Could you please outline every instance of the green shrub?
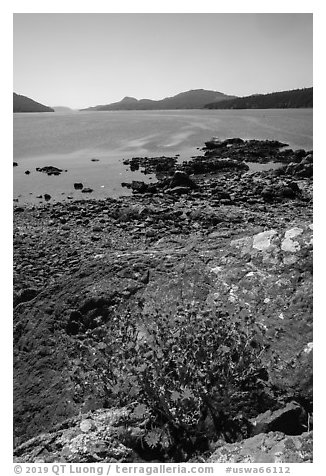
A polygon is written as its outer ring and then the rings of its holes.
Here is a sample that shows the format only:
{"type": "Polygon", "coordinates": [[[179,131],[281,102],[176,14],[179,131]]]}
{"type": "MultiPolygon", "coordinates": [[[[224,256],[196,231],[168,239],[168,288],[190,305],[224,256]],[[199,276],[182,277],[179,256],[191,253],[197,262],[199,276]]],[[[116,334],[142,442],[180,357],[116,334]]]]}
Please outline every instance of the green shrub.
{"type": "Polygon", "coordinates": [[[261,363],[261,355],[264,349],[260,331],[251,316],[231,316],[226,312],[202,312],[197,309],[180,309],[174,316],[159,313],[149,316],[136,316],[129,312],[112,322],[106,349],[108,361],[108,386],[111,397],[117,399],[121,405],[137,402],[134,410],[135,416],[147,416],[147,432],[145,441],[148,446],[160,448],[164,454],[173,453],[175,459],[185,460],[198,449],[207,449],[208,441],[220,437],[231,442],[246,436],[249,429],[248,418],[262,410],[266,396],[264,389],[267,373],[261,363]]]}

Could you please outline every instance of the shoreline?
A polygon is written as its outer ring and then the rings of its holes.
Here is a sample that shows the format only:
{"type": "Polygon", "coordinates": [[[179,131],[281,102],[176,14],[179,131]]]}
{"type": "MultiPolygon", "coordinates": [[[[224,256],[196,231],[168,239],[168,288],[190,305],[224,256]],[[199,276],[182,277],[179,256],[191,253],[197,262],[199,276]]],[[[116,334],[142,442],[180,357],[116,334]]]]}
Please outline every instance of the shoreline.
{"type": "MultiPolygon", "coordinates": [[[[306,425],[307,416],[312,414],[311,354],[309,345],[312,340],[312,279],[311,270],[312,248],[312,152],[302,151],[282,153],[277,143],[260,142],[248,144],[238,139],[206,143],[205,155],[183,163],[181,167],[170,161],[153,161],[141,158],[128,164],[160,175],[156,184],[147,185],[140,181],[129,182],[133,195],[128,197],[49,203],[42,205],[14,205],[14,232],[15,421],[17,462],[83,461],[83,453],[78,444],[79,435],[89,436],[94,453],[93,441],[101,441],[106,449],[98,452],[100,461],[113,461],[110,445],[118,443],[123,446],[119,457],[124,461],[156,460],[155,453],[147,447],[147,456],[140,451],[133,437],[120,439],[110,434],[104,434],[98,421],[112,409],[118,413],[117,401],[105,391],[105,384],[96,376],[103,363],[103,347],[111,321],[130,309],[137,315],[155,315],[155,311],[178,313],[180,306],[184,309],[194,301],[203,311],[227,305],[228,312],[238,312],[242,306],[256,317],[264,330],[264,343],[268,344],[264,358],[271,388],[278,389],[271,399],[251,408],[247,418],[262,418],[261,434],[271,431],[285,432],[291,418],[301,427],[291,435],[304,435],[312,429],[306,425]],[[243,159],[246,155],[261,163],[282,157],[284,166],[276,171],[248,173],[243,159]],[[25,443],[33,435],[51,432],[58,446],[47,451],[41,440],[25,443]],[[68,419],[71,430],[64,443],[59,443],[60,430],[52,430],[68,419]],[[277,423],[276,411],[291,415],[285,423],[277,423]],[[261,415],[268,410],[272,412],[274,424],[267,423],[261,415]],[[89,430],[79,429],[83,421],[89,421],[89,430]],[[296,406],[289,410],[292,401],[296,406]],[[38,447],[38,457],[33,456],[38,447]]],[[[250,439],[255,433],[240,427],[238,438],[250,439]]],[[[205,461],[214,454],[213,447],[205,452],[205,461]]],[[[136,429],[142,428],[141,422],[129,423],[136,429]]],[[[170,462],[178,457],[171,448],[170,462]]]]}

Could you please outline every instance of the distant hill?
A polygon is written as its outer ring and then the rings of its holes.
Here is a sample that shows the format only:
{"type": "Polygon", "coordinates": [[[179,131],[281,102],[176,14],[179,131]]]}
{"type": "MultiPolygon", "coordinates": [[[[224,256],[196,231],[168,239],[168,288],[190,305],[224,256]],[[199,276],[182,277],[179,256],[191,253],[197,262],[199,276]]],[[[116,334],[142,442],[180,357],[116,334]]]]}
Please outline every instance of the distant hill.
{"type": "Polygon", "coordinates": [[[213,109],[257,109],[280,108],[313,108],[313,87],[309,88],[299,89],[294,90],[278,92],[268,94],[243,97],[236,98],[232,100],[208,103],[204,108],[213,109]]]}
{"type": "Polygon", "coordinates": [[[55,113],[56,112],[73,112],[74,110],[68,107],[60,106],[52,106],[52,107],[55,113]]]}
{"type": "Polygon", "coordinates": [[[229,96],[220,92],[201,89],[193,90],[180,93],[172,97],[168,97],[161,100],[156,100],[144,99],[138,100],[135,98],[127,96],[118,102],[105,105],[101,105],[81,110],[83,111],[92,111],[90,110],[98,111],[121,110],[147,110],[182,109],[198,109],[203,107],[210,102],[213,102],[229,100],[236,98],[236,96],[229,96]]]}
{"type": "Polygon", "coordinates": [[[37,102],[25,96],[16,94],[17,93],[13,93],[13,111],[14,113],[23,112],[53,112],[55,111],[51,108],[37,102]]]}

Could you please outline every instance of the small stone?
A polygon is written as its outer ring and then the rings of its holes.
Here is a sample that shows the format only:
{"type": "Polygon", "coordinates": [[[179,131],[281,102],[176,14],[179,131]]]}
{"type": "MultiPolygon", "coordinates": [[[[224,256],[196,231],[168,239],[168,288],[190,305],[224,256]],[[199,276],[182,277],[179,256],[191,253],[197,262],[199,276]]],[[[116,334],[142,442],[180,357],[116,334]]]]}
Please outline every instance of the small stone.
{"type": "Polygon", "coordinates": [[[83,189],[83,184],[81,183],[74,183],[74,187],[76,190],[83,189]]]}
{"type": "Polygon", "coordinates": [[[306,346],[303,351],[307,354],[309,354],[313,349],[313,342],[309,342],[306,346]]]}
{"type": "Polygon", "coordinates": [[[80,423],[80,430],[85,433],[86,433],[93,429],[94,427],[94,422],[93,424],[92,420],[86,419],[80,423]]]}
{"type": "Polygon", "coordinates": [[[82,192],[83,193],[92,193],[93,191],[93,189],[89,188],[87,188],[87,187],[83,189],[82,192]]]}
{"type": "Polygon", "coordinates": [[[29,169],[28,171],[27,169],[25,172],[26,175],[29,175],[30,173],[29,169]]]}
{"type": "Polygon", "coordinates": [[[47,202],[48,201],[51,199],[51,195],[50,195],[46,193],[45,195],[44,193],[44,198],[47,202]]]}
{"type": "Polygon", "coordinates": [[[17,162],[13,162],[13,167],[19,166],[18,165],[18,163],[17,162]]]}
{"type": "Polygon", "coordinates": [[[267,250],[270,247],[271,243],[271,239],[277,234],[276,230],[270,230],[268,231],[262,232],[254,236],[253,247],[254,248],[263,251],[267,250]]]}

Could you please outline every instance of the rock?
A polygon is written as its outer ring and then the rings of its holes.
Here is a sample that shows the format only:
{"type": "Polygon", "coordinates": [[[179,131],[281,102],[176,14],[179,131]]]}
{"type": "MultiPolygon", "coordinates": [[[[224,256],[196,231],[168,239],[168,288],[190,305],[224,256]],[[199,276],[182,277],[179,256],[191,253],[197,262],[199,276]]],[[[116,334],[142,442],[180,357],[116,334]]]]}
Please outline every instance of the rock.
{"type": "Polygon", "coordinates": [[[174,169],[177,158],[175,157],[168,157],[162,156],[160,157],[134,157],[131,159],[127,159],[122,162],[126,165],[129,165],[131,171],[135,171],[140,169],[140,167],[144,167],[141,171],[142,173],[147,174],[153,173],[157,174],[166,175],[170,174],[174,169]]]}
{"type": "Polygon", "coordinates": [[[46,193],[44,194],[44,198],[47,202],[48,201],[51,199],[51,195],[50,195],[46,193]]]}
{"type": "Polygon", "coordinates": [[[190,187],[182,186],[177,186],[175,187],[166,189],[165,192],[165,193],[169,194],[173,194],[178,195],[187,194],[191,191],[190,187]]]}
{"type": "Polygon", "coordinates": [[[87,187],[82,189],[82,193],[92,193],[93,191],[94,190],[88,187],[87,187]]]}
{"type": "Polygon", "coordinates": [[[139,447],[139,439],[144,437],[144,431],[139,428],[143,420],[135,418],[129,408],[113,409],[107,410],[100,410],[67,420],[55,428],[49,433],[44,433],[31,439],[14,449],[14,461],[21,463],[49,463],[58,462],[81,463],[106,463],[113,462],[128,463],[143,462],[142,458],[138,455],[134,449],[139,447]],[[127,429],[125,423],[127,416],[129,420],[129,424],[127,429]]]}
{"type": "Polygon", "coordinates": [[[297,172],[298,177],[301,177],[308,178],[313,176],[313,165],[311,164],[304,164],[301,169],[297,172]]]}
{"type": "Polygon", "coordinates": [[[301,160],[302,165],[303,164],[307,163],[312,164],[313,162],[313,155],[312,153],[307,155],[301,160]]]}
{"type": "MultiPolygon", "coordinates": [[[[14,308],[14,405],[16,446],[34,436],[50,432],[46,445],[39,444],[21,457],[32,458],[101,461],[112,457],[111,448],[130,448],[127,436],[111,439],[96,431],[98,418],[93,415],[98,409],[118,406],[117,398],[108,391],[106,376],[100,372],[110,364],[104,345],[115,322],[128,310],[134,316],[156,316],[157,310],[167,315],[175,313],[179,306],[199,306],[201,310],[222,309],[242,322],[255,315],[265,347],[262,358],[268,380],[269,397],[253,403],[243,397],[243,419],[259,419],[265,431],[282,428],[286,432],[296,408],[284,410],[285,402],[299,401],[310,417],[312,410],[312,253],[311,201],[312,179],[285,174],[280,177],[271,172],[246,174],[236,166],[195,176],[200,190],[176,195],[164,193],[170,186],[172,175],[162,176],[152,189],[145,183],[144,192],[118,199],[67,201],[22,208],[20,214],[14,207],[14,275],[15,297],[24,287],[42,290],[32,300],[21,303],[14,308]],[[83,432],[80,427],[81,419],[95,421],[95,427],[83,432]],[[281,197],[281,187],[289,187],[294,193],[291,198],[281,197]],[[63,445],[53,428],[58,424],[62,425],[63,445]],[[269,188],[271,201],[267,204],[260,195],[269,188]],[[282,423],[283,409],[288,423],[282,423]],[[93,230],[102,226],[102,233],[93,230]],[[157,195],[148,195],[153,189],[157,195]],[[82,445],[88,449],[82,453],[82,445]]],[[[253,152],[257,161],[277,157],[278,150],[260,142],[228,145],[215,151],[216,156],[206,157],[203,163],[234,160],[242,155],[247,160],[253,152]]],[[[189,176],[189,165],[177,164],[189,176]]],[[[241,427],[236,438],[247,437],[241,427]]],[[[298,169],[311,164],[293,163],[298,169]]],[[[140,429],[132,424],[132,435],[140,429]]],[[[226,435],[234,442],[235,435],[226,435]]],[[[286,157],[291,163],[292,152],[286,157]]],[[[214,427],[206,422],[211,431],[214,427]]]]}
{"type": "Polygon", "coordinates": [[[24,173],[27,175],[31,174],[30,173],[29,169],[28,171],[27,169],[24,173]]]}
{"type": "Polygon", "coordinates": [[[205,142],[205,148],[208,149],[215,149],[224,147],[225,144],[221,141],[217,139],[212,139],[212,140],[205,142]]]}
{"type": "Polygon", "coordinates": [[[224,141],[223,142],[224,145],[243,144],[244,142],[244,140],[240,138],[231,138],[233,139],[228,139],[224,141]]]}
{"type": "Polygon", "coordinates": [[[275,196],[275,191],[273,187],[271,186],[267,186],[265,187],[264,187],[261,193],[261,197],[266,201],[269,202],[273,200],[275,196]]]}
{"type": "Polygon", "coordinates": [[[215,187],[217,188],[212,189],[212,194],[215,195],[220,199],[226,199],[230,200],[230,194],[224,190],[219,188],[220,187],[215,187]]]}
{"type": "Polygon", "coordinates": [[[228,157],[224,158],[217,158],[209,156],[208,157],[198,157],[194,159],[191,163],[188,163],[189,173],[192,173],[196,175],[200,174],[204,174],[216,172],[225,172],[229,170],[236,170],[245,171],[249,170],[249,166],[241,160],[235,160],[228,157]]]}
{"type": "Polygon", "coordinates": [[[313,437],[312,432],[308,432],[304,433],[299,436],[287,436],[280,432],[271,432],[267,434],[260,434],[248,439],[232,444],[226,444],[222,445],[208,458],[207,463],[294,463],[313,463],[313,437]]]}
{"type": "Polygon", "coordinates": [[[198,187],[196,183],[191,179],[190,178],[188,174],[182,171],[176,171],[173,176],[173,177],[170,182],[169,187],[171,189],[173,189],[177,187],[186,187],[189,189],[197,189],[198,187]]]}
{"type": "Polygon", "coordinates": [[[306,422],[307,424],[307,414],[300,404],[296,402],[290,402],[283,408],[272,412],[270,410],[258,416],[251,421],[253,425],[253,430],[252,435],[256,435],[260,433],[267,433],[271,431],[279,431],[289,435],[300,435],[303,431],[307,429],[306,422]]]}
{"type": "Polygon", "coordinates": [[[285,185],[280,187],[279,187],[276,194],[282,198],[294,198],[296,194],[292,187],[290,187],[285,185]]]}
{"type": "Polygon", "coordinates": [[[313,167],[312,154],[305,156],[301,161],[301,157],[298,158],[298,162],[297,163],[293,162],[289,163],[287,167],[285,169],[285,174],[305,178],[309,178],[313,177],[313,167]]]}
{"type": "Polygon", "coordinates": [[[52,166],[46,166],[42,167],[37,167],[36,170],[37,171],[45,173],[48,175],[60,175],[63,170],[59,168],[52,166]]]}
{"type": "Polygon", "coordinates": [[[148,185],[141,181],[132,181],[131,186],[131,190],[132,188],[133,192],[144,193],[147,191],[148,187],[148,185]]]}
{"type": "Polygon", "coordinates": [[[91,430],[97,427],[95,426],[94,422],[90,419],[84,419],[80,424],[80,429],[83,433],[87,433],[91,430]]]}
{"type": "Polygon", "coordinates": [[[19,166],[18,165],[18,163],[14,161],[13,163],[13,167],[19,166]]]}
{"type": "Polygon", "coordinates": [[[74,183],[74,189],[79,190],[83,189],[83,183],[74,183]]]}
{"type": "Polygon", "coordinates": [[[299,149],[295,151],[294,154],[293,160],[296,162],[301,162],[302,158],[306,156],[306,151],[302,149],[299,149]]]}
{"type": "Polygon", "coordinates": [[[15,294],[14,295],[14,306],[23,302],[27,302],[32,300],[33,299],[39,294],[39,290],[34,288],[25,288],[27,289],[22,289],[21,291],[15,294]]]}

